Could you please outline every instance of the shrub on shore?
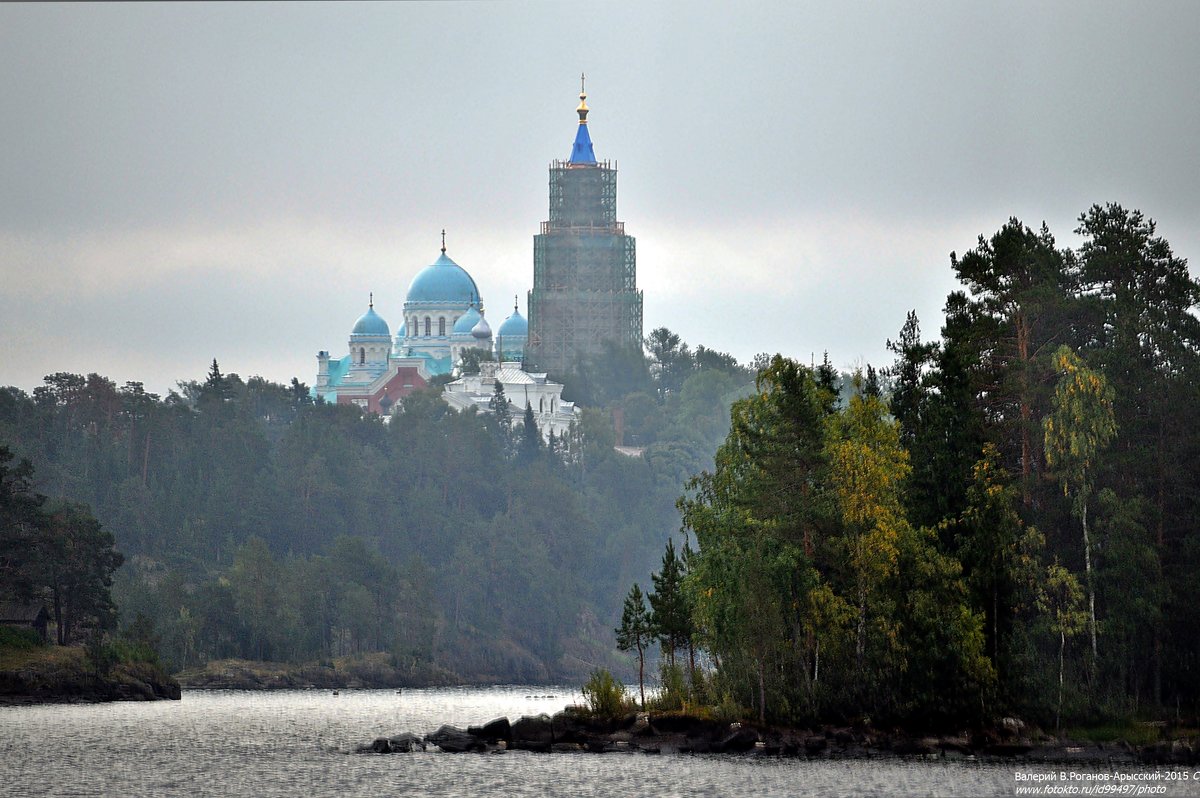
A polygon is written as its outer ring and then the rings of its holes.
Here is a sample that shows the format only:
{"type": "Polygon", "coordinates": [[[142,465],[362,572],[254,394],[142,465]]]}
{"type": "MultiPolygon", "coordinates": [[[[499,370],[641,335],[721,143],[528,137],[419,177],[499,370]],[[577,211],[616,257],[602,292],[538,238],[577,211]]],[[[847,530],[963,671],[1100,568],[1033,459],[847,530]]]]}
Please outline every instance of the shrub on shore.
{"type": "Polygon", "coordinates": [[[624,686],[617,681],[607,669],[598,669],[593,671],[589,679],[582,687],[582,692],[588,708],[592,715],[599,718],[616,718],[629,711],[630,705],[624,686]]]}

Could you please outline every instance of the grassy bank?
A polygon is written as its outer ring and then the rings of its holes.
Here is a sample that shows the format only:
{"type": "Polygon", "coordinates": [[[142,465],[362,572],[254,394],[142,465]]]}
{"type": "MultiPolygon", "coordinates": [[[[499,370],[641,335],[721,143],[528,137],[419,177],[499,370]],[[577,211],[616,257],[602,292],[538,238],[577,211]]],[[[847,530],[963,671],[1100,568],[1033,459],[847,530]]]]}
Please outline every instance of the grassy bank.
{"type": "Polygon", "coordinates": [[[179,687],[161,667],[155,658],[124,646],[108,644],[91,648],[48,645],[25,633],[5,628],[0,634],[0,703],[96,702],[118,700],[148,700],[179,697],[179,687]]]}

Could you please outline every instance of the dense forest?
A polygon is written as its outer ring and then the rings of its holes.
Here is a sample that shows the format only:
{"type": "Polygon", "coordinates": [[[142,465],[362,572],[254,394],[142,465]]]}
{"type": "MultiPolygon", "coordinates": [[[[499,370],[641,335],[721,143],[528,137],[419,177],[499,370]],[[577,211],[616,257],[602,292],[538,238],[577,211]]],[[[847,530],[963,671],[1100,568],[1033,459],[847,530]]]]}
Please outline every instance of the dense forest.
{"type": "MultiPolygon", "coordinates": [[[[471,680],[572,679],[603,666],[632,677],[661,651],[664,696],[772,721],[901,722],[930,726],[1017,714],[1045,724],[1200,712],[1200,625],[1196,621],[1200,431],[1200,287],[1143,214],[1108,204],[1080,215],[1078,250],[1059,247],[1049,230],[1012,220],[950,264],[963,287],[947,297],[941,337],[927,341],[913,313],[888,345],[895,361],[845,376],[831,367],[760,355],[750,367],[658,328],[640,351],[611,348],[560,378],[585,410],[570,434],[549,442],[501,417],[451,412],[434,389],[409,396],[391,420],[309,400],[308,388],[211,372],[162,398],[94,375],[53,374],[31,394],[0,389],[0,443],[36,467],[39,491],[89,507],[125,556],[113,589],[124,623],[152,624],[164,654],[177,667],[228,657],[306,662],[365,652],[386,652],[398,667],[435,667],[471,680]],[[613,449],[619,443],[642,450],[632,458],[613,449]]],[[[28,481],[28,466],[6,471],[28,481]]]]}
{"type": "Polygon", "coordinates": [[[728,406],[751,387],[751,374],[727,355],[689,347],[662,329],[657,358],[612,349],[580,368],[597,379],[570,378],[575,397],[592,405],[568,436],[548,442],[493,415],[457,414],[440,399],[440,387],[412,395],[388,422],[350,407],[311,402],[307,388],[223,374],[215,360],[205,379],[183,383],[166,397],[149,394],[137,382],[119,386],[99,375],[52,374],[30,395],[13,388],[0,390],[0,443],[33,466],[12,465],[32,490],[85,505],[114,537],[126,563],[115,574],[113,592],[124,625],[152,629],[165,658],[178,669],[228,657],[301,663],[383,651],[401,672],[482,681],[574,679],[597,665],[623,666],[611,643],[623,585],[646,574],[678,522],[674,504],[685,478],[706,466],[728,427],[728,406]],[[614,415],[626,441],[644,450],[635,458],[615,451],[614,415]]]}
{"type": "Polygon", "coordinates": [[[849,402],[837,402],[831,373],[777,357],[757,373],[757,392],[733,405],[731,429],[711,468],[692,480],[680,504],[687,540],[681,589],[650,592],[651,604],[686,604],[685,613],[649,611],[645,628],[669,650],[687,645],[707,651],[717,669],[705,685],[710,701],[731,701],[768,720],[828,719],[939,724],[1018,713],[1044,724],[1197,712],[1200,695],[1200,633],[1195,595],[1200,554],[1197,524],[1200,387],[1200,287],[1144,215],[1110,205],[1092,207],[1079,220],[1080,249],[1060,249],[1046,227],[1036,231],[1013,219],[951,264],[964,289],[948,296],[940,341],[925,341],[912,313],[890,346],[896,361],[879,373],[868,367],[849,402]]]}

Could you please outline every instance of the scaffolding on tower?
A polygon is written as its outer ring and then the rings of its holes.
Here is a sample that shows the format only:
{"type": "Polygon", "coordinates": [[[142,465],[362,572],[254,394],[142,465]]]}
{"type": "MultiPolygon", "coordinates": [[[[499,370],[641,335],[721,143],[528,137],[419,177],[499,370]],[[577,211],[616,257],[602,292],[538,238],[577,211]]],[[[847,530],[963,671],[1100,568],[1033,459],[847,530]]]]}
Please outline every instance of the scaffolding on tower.
{"type": "Polygon", "coordinates": [[[537,368],[561,375],[575,368],[582,358],[599,353],[607,340],[622,345],[640,347],[642,338],[642,294],[636,288],[636,241],[625,233],[624,224],[616,219],[616,165],[605,160],[589,164],[555,161],[550,164],[549,217],[534,240],[534,282],[528,297],[530,332],[529,359],[537,368]]]}

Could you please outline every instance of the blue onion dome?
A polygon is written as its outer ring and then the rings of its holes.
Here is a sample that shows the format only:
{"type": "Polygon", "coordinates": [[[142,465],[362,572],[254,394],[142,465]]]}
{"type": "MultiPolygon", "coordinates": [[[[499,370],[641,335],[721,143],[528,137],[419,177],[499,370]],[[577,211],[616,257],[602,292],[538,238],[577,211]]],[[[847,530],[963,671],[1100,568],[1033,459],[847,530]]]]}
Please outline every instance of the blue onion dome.
{"type": "Polygon", "coordinates": [[[482,318],[474,305],[471,305],[463,315],[459,317],[453,326],[453,334],[469,334],[480,320],[482,318]]]}
{"type": "Polygon", "coordinates": [[[402,323],[397,333],[397,338],[402,339],[406,336],[406,323],[402,323]]]}
{"type": "Polygon", "coordinates": [[[413,279],[407,292],[406,301],[412,303],[459,304],[467,305],[475,301],[479,292],[473,279],[466,271],[446,255],[444,248],[439,258],[432,264],[421,270],[413,279]]]}
{"type": "Polygon", "coordinates": [[[385,336],[390,337],[390,330],[387,322],[373,310],[373,296],[367,312],[360,317],[352,330],[351,335],[358,336],[385,336]]]}
{"type": "Polygon", "coordinates": [[[472,328],[471,333],[476,339],[483,340],[491,338],[492,334],[490,327],[481,312],[478,323],[472,328]]]}
{"type": "Polygon", "coordinates": [[[528,330],[528,323],[526,319],[520,315],[516,306],[514,305],[513,313],[503,321],[498,330],[497,334],[501,337],[520,337],[527,336],[528,330]]]}

